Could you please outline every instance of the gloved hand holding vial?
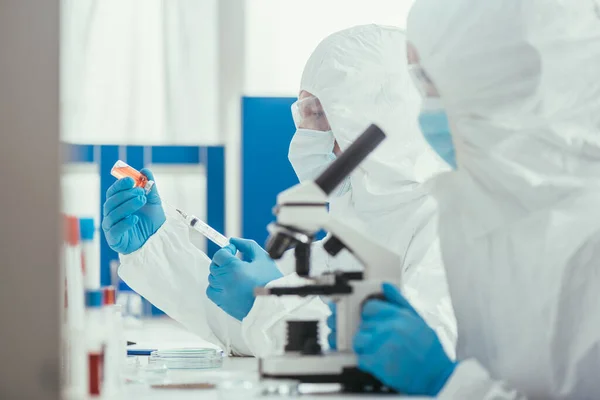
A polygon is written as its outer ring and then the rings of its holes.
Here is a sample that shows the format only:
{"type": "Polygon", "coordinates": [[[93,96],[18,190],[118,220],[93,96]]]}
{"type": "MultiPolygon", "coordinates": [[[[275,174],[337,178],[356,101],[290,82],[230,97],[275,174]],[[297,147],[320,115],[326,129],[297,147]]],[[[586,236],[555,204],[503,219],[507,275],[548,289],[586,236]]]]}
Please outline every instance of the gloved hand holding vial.
{"type": "MultiPolygon", "coordinates": [[[[166,219],[162,204],[166,202],[160,198],[155,185],[152,173],[148,170],[138,171],[124,162],[120,160],[115,163],[110,173],[119,180],[109,188],[104,206],[104,216],[102,226],[108,242],[112,249],[122,254],[128,254],[139,249],[162,225],[166,219]]],[[[189,227],[197,231],[221,247],[228,245],[230,241],[224,236],[197,217],[189,215],[180,209],[176,209],[189,227]]]]}
{"type": "Polygon", "coordinates": [[[147,195],[154,184],[154,181],[149,179],[143,174],[127,164],[124,161],[118,160],[114,165],[111,170],[111,175],[118,179],[122,179],[128,177],[132,178],[135,183],[135,187],[142,187],[147,195]]]}

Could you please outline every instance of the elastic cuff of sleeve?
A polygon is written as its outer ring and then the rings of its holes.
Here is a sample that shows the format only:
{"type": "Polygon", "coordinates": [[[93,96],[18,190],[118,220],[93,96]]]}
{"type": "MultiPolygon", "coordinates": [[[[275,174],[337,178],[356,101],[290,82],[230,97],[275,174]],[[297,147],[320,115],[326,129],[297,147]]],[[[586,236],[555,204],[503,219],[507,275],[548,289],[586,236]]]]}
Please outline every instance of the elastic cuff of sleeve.
{"type": "Polygon", "coordinates": [[[439,393],[437,399],[445,400],[462,399],[468,399],[483,398],[490,384],[490,378],[488,372],[474,359],[468,359],[459,363],[455,366],[454,370],[439,393]]]}
{"type": "Polygon", "coordinates": [[[185,224],[175,212],[170,212],[165,207],[165,220],[157,231],[152,235],[148,239],[140,248],[129,254],[120,254],[119,257],[121,264],[143,264],[146,257],[147,252],[146,250],[156,245],[160,245],[169,234],[179,230],[187,230],[188,228],[185,224]]]}

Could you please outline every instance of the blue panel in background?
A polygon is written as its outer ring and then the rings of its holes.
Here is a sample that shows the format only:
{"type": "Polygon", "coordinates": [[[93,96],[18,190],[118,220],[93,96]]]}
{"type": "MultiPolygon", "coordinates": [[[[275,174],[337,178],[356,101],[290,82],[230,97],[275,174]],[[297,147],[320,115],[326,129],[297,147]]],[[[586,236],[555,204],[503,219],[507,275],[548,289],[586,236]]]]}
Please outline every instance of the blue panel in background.
{"type": "Polygon", "coordinates": [[[204,163],[205,160],[201,160],[199,147],[195,146],[170,146],[166,147],[152,147],[152,164],[195,164],[204,163]]]}
{"type": "MultiPolygon", "coordinates": [[[[106,192],[111,185],[115,182],[115,178],[110,173],[112,167],[119,158],[119,146],[101,146],[99,165],[100,177],[100,193],[101,197],[100,202],[100,216],[104,215],[102,209],[106,199],[106,192]]],[[[110,272],[110,262],[113,260],[118,260],[118,254],[109,247],[104,234],[100,234],[100,240],[101,272],[101,283],[103,286],[110,285],[111,281],[110,272]]]]}
{"type": "MultiPolygon", "coordinates": [[[[126,157],[124,161],[128,164],[135,169],[139,171],[145,167],[144,162],[145,162],[144,157],[144,146],[136,146],[130,145],[132,146],[126,146],[126,157]]],[[[113,177],[113,182],[115,179],[113,177]]]]}
{"type": "Polygon", "coordinates": [[[242,236],[256,241],[263,246],[268,236],[266,226],[274,220],[272,209],[276,202],[276,197],[278,193],[298,183],[297,178],[288,160],[288,153],[289,145],[295,131],[295,127],[291,116],[290,107],[297,98],[273,98],[243,97],[242,102],[242,189],[242,236]]]}
{"type": "Polygon", "coordinates": [[[65,162],[72,163],[94,163],[94,145],[83,145],[65,144],[63,143],[62,145],[65,156],[64,158],[65,162]]]}
{"type": "MultiPolygon", "coordinates": [[[[226,219],[225,216],[225,151],[223,147],[208,147],[206,149],[207,193],[208,193],[206,206],[207,224],[220,232],[225,232],[226,219]]],[[[219,247],[211,241],[207,239],[207,256],[212,257],[219,247]]]]}

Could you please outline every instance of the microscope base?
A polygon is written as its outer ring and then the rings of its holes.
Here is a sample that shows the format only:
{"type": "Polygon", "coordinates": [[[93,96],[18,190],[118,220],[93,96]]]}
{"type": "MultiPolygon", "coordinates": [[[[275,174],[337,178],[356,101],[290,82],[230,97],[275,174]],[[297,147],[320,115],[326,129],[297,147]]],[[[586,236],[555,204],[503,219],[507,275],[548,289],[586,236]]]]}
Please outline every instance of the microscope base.
{"type": "Polygon", "coordinates": [[[259,371],[262,379],[290,379],[297,380],[303,383],[337,383],[341,384],[344,392],[361,393],[396,393],[383,384],[373,376],[357,369],[356,355],[352,353],[342,353],[332,352],[324,355],[316,355],[312,356],[292,353],[279,356],[275,356],[259,360],[259,371]]]}

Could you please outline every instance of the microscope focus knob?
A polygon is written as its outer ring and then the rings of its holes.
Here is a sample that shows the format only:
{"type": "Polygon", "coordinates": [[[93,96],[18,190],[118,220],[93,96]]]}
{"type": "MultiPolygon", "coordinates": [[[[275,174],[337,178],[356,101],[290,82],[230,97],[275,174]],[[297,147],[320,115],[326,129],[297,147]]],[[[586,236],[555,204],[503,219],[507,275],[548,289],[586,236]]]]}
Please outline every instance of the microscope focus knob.
{"type": "Polygon", "coordinates": [[[330,238],[326,240],[323,246],[326,252],[333,256],[336,256],[339,252],[345,248],[345,245],[335,236],[331,236],[330,238]]]}
{"type": "Polygon", "coordinates": [[[317,355],[323,353],[319,341],[319,321],[317,320],[297,321],[291,320],[286,322],[287,324],[287,342],[285,348],[285,352],[298,352],[304,355],[317,355]]]}

